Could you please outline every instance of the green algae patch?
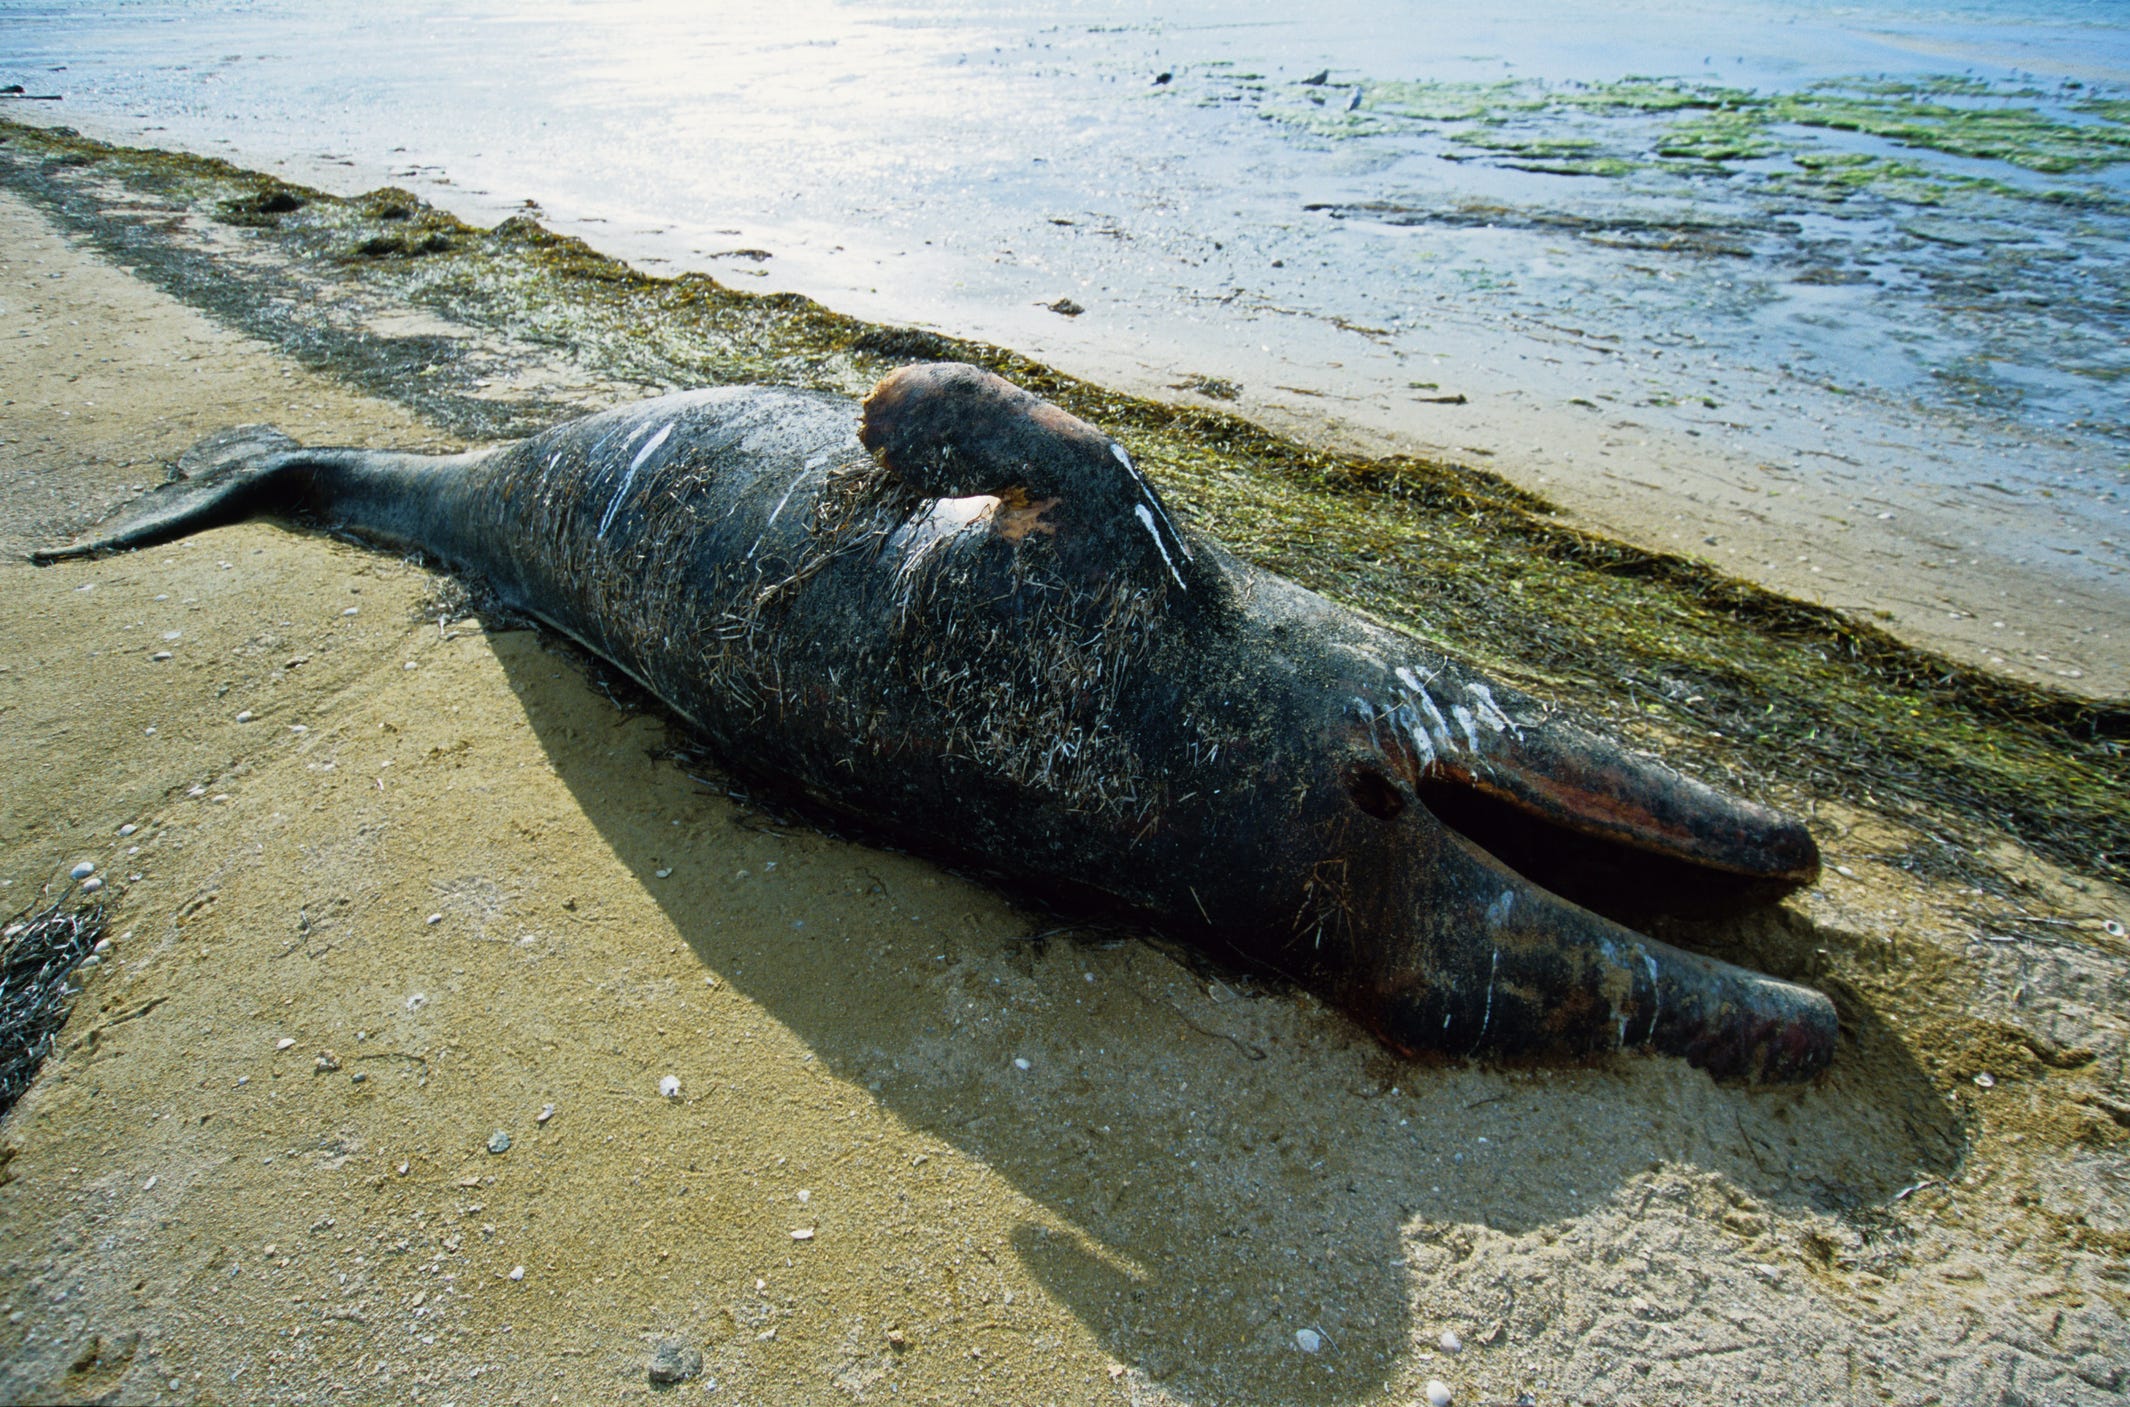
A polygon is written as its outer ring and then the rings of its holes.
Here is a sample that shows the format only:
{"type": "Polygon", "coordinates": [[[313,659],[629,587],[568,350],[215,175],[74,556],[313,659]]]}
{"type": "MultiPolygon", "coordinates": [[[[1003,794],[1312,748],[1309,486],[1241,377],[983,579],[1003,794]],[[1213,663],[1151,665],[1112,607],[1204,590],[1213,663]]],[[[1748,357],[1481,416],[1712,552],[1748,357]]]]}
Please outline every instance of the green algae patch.
{"type": "Polygon", "coordinates": [[[568,368],[610,401],[691,385],[770,381],[858,395],[895,365],[950,358],[986,365],[1117,435],[1193,522],[1245,557],[1422,637],[1717,779],[1743,777],[1799,806],[1834,798],[1900,815],[1974,847],[2005,834],[2076,870],[2130,881],[2130,798],[2120,784],[2130,707],[2084,701],[1986,674],[1903,644],[1869,623],[1771,594],[1696,562],[1612,541],[1556,522],[1544,501],[1482,471],[1425,459],[1365,457],[1302,445],[1213,407],[1169,405],[1106,390],[997,347],[850,318],[797,295],[742,293],[701,275],[653,278],[522,216],[479,230],[394,190],[341,199],[208,159],[112,147],[52,131],[0,122],[0,180],[170,292],[319,369],[413,406],[459,437],[519,434],[582,408],[535,393],[499,396],[489,384],[539,363],[568,368]],[[365,309],[422,311],[465,335],[383,336],[355,315],[365,309]],[[248,246],[241,260],[188,233],[194,224],[232,229],[248,246]],[[379,237],[400,240],[400,253],[362,254],[379,237]]]}
{"type": "Polygon", "coordinates": [[[1590,139],[1525,137],[1490,127],[1464,129],[1451,134],[1450,141],[1461,146],[1477,148],[1501,158],[1500,164],[1514,169],[1550,174],[1617,177],[1632,173],[1640,163],[1604,154],[1596,141],[1590,139]]]}
{"type": "Polygon", "coordinates": [[[1781,154],[1781,145],[1768,133],[1766,119],[1751,111],[1720,110],[1671,124],[1658,139],[1653,150],[1661,158],[1715,163],[1762,158],[1781,154]]]}
{"type": "Polygon", "coordinates": [[[1437,83],[1410,81],[1390,81],[1360,85],[1360,112],[1412,122],[1435,122],[1497,120],[1516,114],[1541,112],[1548,105],[1544,98],[1530,91],[1526,85],[1512,81],[1492,83],[1437,83]]]}
{"type": "MultiPolygon", "coordinates": [[[[1676,79],[1633,77],[1597,84],[1365,82],[1346,88],[1292,85],[1264,96],[1260,115],[1328,138],[1422,131],[1458,122],[1512,130],[1517,135],[1483,145],[1516,158],[1519,146],[1577,145],[1577,159],[1635,163],[1649,156],[1714,165],[1810,152],[1815,131],[1860,134],[1911,148],[2057,175],[2099,170],[2130,159],[2130,100],[2114,97],[2072,97],[1960,76],[1923,80],[1842,79],[1791,92],[1768,93],[1676,79]]],[[[1452,143],[1473,144],[1469,129],[1449,134],[1452,143]]]]}
{"type": "Polygon", "coordinates": [[[2035,108],[1976,103],[1953,104],[1905,96],[1861,93],[1845,88],[1818,88],[1769,100],[1764,110],[1771,121],[1868,134],[1905,145],[1972,159],[1999,161],[2045,174],[2060,174],[2100,168],[2130,159],[2130,127],[2113,120],[2082,122],[2049,116],[2035,108]]]}

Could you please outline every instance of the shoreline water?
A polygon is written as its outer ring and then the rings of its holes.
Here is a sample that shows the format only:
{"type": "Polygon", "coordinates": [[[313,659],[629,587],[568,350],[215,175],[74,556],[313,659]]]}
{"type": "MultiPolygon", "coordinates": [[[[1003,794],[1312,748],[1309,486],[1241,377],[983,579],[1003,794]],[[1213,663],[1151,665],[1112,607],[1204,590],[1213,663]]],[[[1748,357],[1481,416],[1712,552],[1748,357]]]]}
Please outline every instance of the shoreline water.
{"type": "MultiPolygon", "coordinates": [[[[807,191],[769,192],[751,212],[702,171],[694,116],[634,133],[635,145],[674,150],[671,188],[660,195],[639,154],[618,162],[614,190],[594,191],[560,164],[545,183],[507,150],[559,153],[556,134],[523,126],[448,133],[399,78],[415,148],[395,155],[373,112],[382,94],[358,92],[328,142],[276,146],[312,117],[287,112],[288,52],[221,56],[192,76],[159,70],[132,117],[112,85],[137,72],[123,46],[77,76],[103,99],[66,117],[94,135],[219,153],[345,194],[397,182],[483,225],[537,200],[542,221],[659,274],[699,267],[732,284],[815,295],[841,311],[995,343],[1128,393],[1228,409],[1309,441],[1478,463],[1546,496],[1592,528],[1854,614],[1976,665],[2093,698],[2130,698],[2130,541],[2115,481],[2088,430],[2054,441],[2047,427],[1937,402],[1926,412],[1843,386],[1848,366],[1686,347],[1633,335],[1638,298],[1662,321],[1665,277],[1713,290],[1728,256],[1628,255],[1541,230],[1434,231],[1302,211],[1387,190],[1382,151],[1338,141],[1304,160],[1282,146],[1254,153],[1241,175],[1278,182],[1294,216],[1277,228],[1219,205],[1220,157],[1180,162],[1230,97],[1274,107],[1294,86],[1258,95],[1215,55],[1262,43],[1149,26],[1126,33],[1046,28],[1032,9],[996,21],[1001,51],[986,58],[950,9],[915,12],[884,41],[863,7],[831,38],[778,51],[742,32],[719,152],[754,144],[752,164],[853,187],[838,218],[807,191]],[[852,111],[873,114],[898,95],[924,114],[923,87],[965,60],[969,85],[1025,105],[1064,100],[1070,124],[1106,123],[1016,175],[958,107],[945,108],[935,156],[900,133],[881,137],[897,166],[850,154],[847,133],[798,134],[779,88],[815,75],[852,111]],[[1408,255],[1476,282],[1467,298],[1412,308],[1347,306],[1334,279],[1301,274],[1320,257],[1378,272],[1408,255]],[[1002,176],[1005,194],[973,199],[970,229],[927,225],[890,189],[899,171],[935,205],[952,195],[943,173],[959,163],[1002,176]],[[1160,89],[1127,87],[1124,78],[1174,50],[1195,60],[1160,89]],[[1147,166],[1094,172],[1137,123],[1153,147],[1147,166]],[[866,77],[888,96],[853,94],[846,79],[869,61],[897,67],[866,77]],[[1610,320],[1544,319],[1539,290],[1560,284],[1561,310],[1610,320]],[[1074,96],[1092,84],[1114,94],[1106,117],[1074,96]],[[1602,274],[1627,302],[1617,309],[1581,280],[1602,274]],[[1069,294],[1088,310],[1067,318],[1042,305],[1069,294]]],[[[703,36],[677,30],[675,52],[637,71],[617,64],[657,17],[624,9],[613,53],[590,48],[576,89],[557,88],[558,119],[599,123],[657,97],[703,36]]],[[[1858,271],[1820,254],[1803,281],[1774,279],[1781,315],[1765,327],[1773,348],[1860,337],[1858,271]]],[[[478,81],[461,48],[477,35],[515,43],[476,7],[442,24],[422,62],[461,85],[478,81]]],[[[1422,192],[1446,170],[1488,191],[1486,166],[1410,155],[1422,192]]],[[[329,9],[318,26],[350,40],[369,83],[376,35],[329,9]]],[[[1499,179],[1554,184],[1588,209],[1597,183],[1503,171],[1499,179]]],[[[1350,62],[1353,35],[1294,36],[1350,62]]],[[[1832,47],[1808,50],[1812,73],[1841,71],[1832,47]]],[[[1336,92],[1380,120],[1361,85],[1336,92]]],[[[253,33],[247,9],[217,39],[253,33]]],[[[1907,40],[1894,36],[1877,56],[1894,63],[1907,40]]],[[[1017,113],[1013,133],[1047,129],[1017,113]]],[[[1482,73],[1470,54],[1450,66],[1482,73]]]]}

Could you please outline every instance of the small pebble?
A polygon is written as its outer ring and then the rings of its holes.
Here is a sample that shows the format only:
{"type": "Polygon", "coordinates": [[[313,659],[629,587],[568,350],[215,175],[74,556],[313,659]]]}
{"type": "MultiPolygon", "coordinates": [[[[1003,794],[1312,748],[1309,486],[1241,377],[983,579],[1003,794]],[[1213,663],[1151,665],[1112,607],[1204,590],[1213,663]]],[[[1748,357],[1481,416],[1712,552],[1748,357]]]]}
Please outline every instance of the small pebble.
{"type": "Polygon", "coordinates": [[[357,1071],[351,1074],[351,1083],[358,1084],[365,1082],[367,1078],[366,1072],[357,1071]]]}
{"type": "Polygon", "coordinates": [[[1430,1407],[1449,1407],[1453,1400],[1453,1395],[1447,1384],[1438,1379],[1431,1379],[1426,1382],[1424,1392],[1430,1407]]]}
{"type": "Polygon", "coordinates": [[[508,1274],[507,1278],[514,1282],[523,1280],[525,1273],[525,1266],[516,1264],[508,1274]]]}
{"type": "Polygon", "coordinates": [[[320,1072],[335,1072],[342,1068],[342,1063],[335,1053],[328,1049],[320,1052],[316,1059],[315,1068],[320,1072]]]}
{"type": "Polygon", "coordinates": [[[701,1373],[703,1368],[703,1356],[699,1350],[676,1339],[664,1339],[655,1344],[647,1369],[647,1379],[652,1385],[668,1386],[693,1379],[701,1373]]]}
{"type": "Polygon", "coordinates": [[[497,1129],[492,1133],[487,1141],[487,1148],[491,1154],[501,1154],[507,1151],[511,1146],[511,1140],[509,1135],[505,1130],[497,1129]]]}
{"type": "Polygon", "coordinates": [[[159,651],[151,654],[150,658],[151,662],[162,662],[171,660],[173,657],[172,653],[168,651],[159,651]]]}
{"type": "Polygon", "coordinates": [[[241,724],[251,722],[254,716],[252,712],[248,710],[243,710],[237,715],[235,721],[241,724]]]}
{"type": "Polygon", "coordinates": [[[293,1038],[283,1037],[276,1041],[275,1048],[278,1051],[284,1051],[294,1046],[296,1042],[293,1038]]]}
{"type": "Polygon", "coordinates": [[[128,823],[121,826],[117,832],[118,836],[122,838],[130,837],[138,831],[138,826],[133,823],[128,823]]]}
{"type": "Polygon", "coordinates": [[[1462,1348],[1461,1338],[1452,1330],[1445,1330],[1438,1340],[1440,1348],[1445,1352],[1453,1354],[1460,1353],[1462,1348]]]}
{"type": "Polygon", "coordinates": [[[670,877],[673,872],[672,868],[669,867],[665,868],[661,868],[655,871],[655,877],[662,879],[670,877]]]}
{"type": "Polygon", "coordinates": [[[1014,1066],[1021,1071],[1027,1071],[1032,1068],[1031,1063],[1027,1058],[1017,1058],[1013,1062],[1014,1066]]]}
{"type": "Polygon", "coordinates": [[[343,617],[355,617],[359,612],[359,608],[353,606],[344,609],[342,613],[343,617]]]}
{"type": "Polygon", "coordinates": [[[795,1241],[811,1241],[814,1237],[814,1230],[810,1228],[802,1228],[791,1231],[791,1239],[795,1241]]]}
{"type": "Polygon", "coordinates": [[[1322,1346],[1322,1337],[1316,1330],[1305,1328],[1297,1331],[1294,1336],[1297,1347],[1303,1352],[1313,1354],[1318,1352],[1322,1346]]]}
{"type": "Polygon", "coordinates": [[[1989,1089],[1994,1087],[1996,1082],[1992,1074],[1988,1072],[1981,1072],[1973,1077],[1973,1082],[1978,1088],[1989,1089]]]}
{"type": "Polygon", "coordinates": [[[158,1183],[159,1177],[152,1175],[146,1179],[142,1186],[143,1191],[152,1191],[158,1183]]]}
{"type": "Polygon", "coordinates": [[[83,861],[74,866],[70,873],[72,879],[79,881],[87,878],[94,874],[96,867],[93,862],[83,861]]]}
{"type": "Polygon", "coordinates": [[[99,877],[90,877],[82,883],[82,890],[86,893],[93,893],[99,891],[104,885],[104,881],[99,877]]]}
{"type": "Polygon", "coordinates": [[[658,1088],[661,1095],[669,1099],[674,1099],[679,1097],[681,1090],[680,1082],[676,1075],[668,1074],[661,1078],[658,1088]]]}
{"type": "Polygon", "coordinates": [[[441,922],[444,916],[440,911],[429,915],[425,920],[425,924],[433,926],[441,922]]]}
{"type": "Polygon", "coordinates": [[[537,1123],[544,1124],[554,1117],[557,1108],[554,1104],[550,1103],[543,1105],[536,1118],[537,1123]]]}

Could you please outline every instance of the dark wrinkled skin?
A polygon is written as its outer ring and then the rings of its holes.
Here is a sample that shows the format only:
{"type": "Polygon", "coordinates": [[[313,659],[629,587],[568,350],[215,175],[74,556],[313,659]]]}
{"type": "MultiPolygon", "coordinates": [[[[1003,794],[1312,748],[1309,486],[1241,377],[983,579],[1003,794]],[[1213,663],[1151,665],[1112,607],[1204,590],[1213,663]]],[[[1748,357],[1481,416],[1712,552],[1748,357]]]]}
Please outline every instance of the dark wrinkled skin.
{"type": "Polygon", "coordinates": [[[1650,860],[1714,886],[1771,892],[1815,878],[1819,856],[1801,824],[1713,790],[1569,725],[1540,704],[1186,532],[1109,437],[983,371],[945,363],[894,373],[857,408],[833,397],[768,387],[685,392],[574,421],[512,446],[447,458],[298,448],[266,431],[197,447],[194,479],[140,502],[102,536],[40,560],[145,544],[255,514],[307,518],[482,575],[504,602],[558,628],[630,673],[701,732],[726,762],[912,846],[1077,900],[1120,905],[1213,952],[1288,974],[1325,994],[1401,1053],[1574,1057],[1633,1047],[1680,1055],[1720,1077],[1803,1080],[1832,1057],[1835,1015],[1823,995],[1638,936],[1527,881],[1442,819],[1472,812],[1535,830],[1624,863],[1650,860]]]}

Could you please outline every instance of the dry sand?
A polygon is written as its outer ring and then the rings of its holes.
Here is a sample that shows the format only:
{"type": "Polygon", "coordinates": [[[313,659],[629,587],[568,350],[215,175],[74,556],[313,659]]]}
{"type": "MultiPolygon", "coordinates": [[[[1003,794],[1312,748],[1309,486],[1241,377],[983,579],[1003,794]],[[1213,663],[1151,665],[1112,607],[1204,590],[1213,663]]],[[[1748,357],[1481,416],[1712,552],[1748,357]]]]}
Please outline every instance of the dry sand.
{"type": "Polygon", "coordinates": [[[1438,1378],[1463,1402],[2117,1403],[2130,1379],[2130,951],[2103,926],[2130,916],[2122,893],[2004,853],[2029,886],[2012,907],[1898,868],[1906,835],[1871,815],[1819,813],[1827,882],[1743,929],[1677,934],[1811,973],[1841,998],[1845,1037],[1833,1074],[1805,1090],[1724,1089],[1669,1059],[1526,1071],[1400,1064],[1308,998],[1200,970],[1136,936],[1032,938],[1054,923],[926,863],[793,827],[732,797],[704,766],[666,759],[667,725],[606,697],[582,664],[531,632],[484,629],[429,572],[330,538],[247,524],[127,557],[33,570],[20,553],[102,516],[202,433],[268,418],[308,441],[430,445],[436,432],[243,340],[64,241],[28,206],[0,200],[0,908],[19,909],[81,858],[110,875],[117,960],[86,991],[42,1080],[0,1126],[0,1398],[81,1401],[854,1402],[1412,1403],[1438,1378]],[[656,1339],[700,1350],[702,1375],[663,1390],[644,1371],[656,1339]]]}

